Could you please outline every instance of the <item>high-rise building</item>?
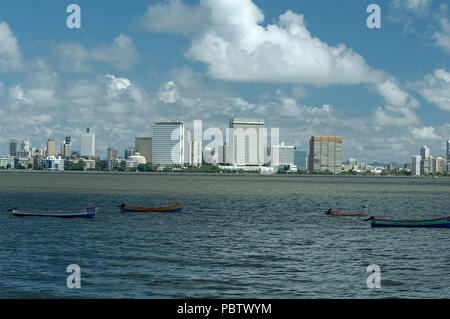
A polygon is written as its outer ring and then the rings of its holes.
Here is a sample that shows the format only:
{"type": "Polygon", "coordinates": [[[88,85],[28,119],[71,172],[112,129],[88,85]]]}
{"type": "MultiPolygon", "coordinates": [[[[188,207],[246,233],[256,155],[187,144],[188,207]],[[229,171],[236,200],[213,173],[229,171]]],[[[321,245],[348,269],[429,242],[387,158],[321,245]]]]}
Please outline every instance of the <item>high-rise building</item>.
{"type": "Polygon", "coordinates": [[[11,139],[9,143],[9,154],[14,157],[18,155],[18,143],[16,139],[11,139]]]}
{"type": "Polygon", "coordinates": [[[275,167],[284,167],[289,166],[289,167],[294,165],[294,153],[295,147],[293,146],[284,145],[284,143],[279,144],[281,145],[275,145],[271,146],[270,151],[271,149],[271,165],[275,167]]]}
{"type": "Polygon", "coordinates": [[[85,133],[81,133],[81,156],[84,157],[95,157],[95,133],[92,133],[89,128],[87,128],[85,133]]]}
{"type": "Polygon", "coordinates": [[[445,169],[445,166],[446,162],[444,157],[437,156],[439,157],[432,157],[431,160],[432,172],[433,174],[444,173],[445,169]]]}
{"type": "Polygon", "coordinates": [[[184,148],[185,150],[185,131],[184,122],[178,121],[163,121],[154,123],[152,130],[152,163],[158,165],[184,165],[185,159],[184,148]]]}
{"type": "Polygon", "coordinates": [[[63,153],[64,157],[71,157],[72,153],[71,141],[71,137],[69,136],[67,136],[64,143],[63,153]]]}
{"type": "Polygon", "coordinates": [[[422,157],[418,155],[416,155],[412,157],[411,168],[411,172],[413,176],[420,176],[421,174],[421,167],[422,157]]]}
{"type": "Polygon", "coordinates": [[[55,140],[50,138],[47,143],[47,157],[54,156],[56,156],[56,144],[55,140]]]}
{"type": "Polygon", "coordinates": [[[190,156],[189,165],[194,166],[200,167],[202,164],[202,159],[203,155],[202,150],[202,143],[199,141],[195,139],[190,139],[190,156]]]}
{"type": "Polygon", "coordinates": [[[427,146],[423,146],[420,151],[421,159],[420,167],[421,171],[421,175],[426,175],[432,173],[432,161],[430,157],[430,150],[427,146]]]}
{"type": "Polygon", "coordinates": [[[307,151],[303,150],[299,150],[295,149],[294,152],[294,165],[298,167],[296,168],[299,170],[306,171],[307,169],[307,151]]]}
{"type": "Polygon", "coordinates": [[[113,161],[113,162],[117,160],[118,156],[118,152],[116,148],[112,147],[108,147],[107,150],[107,161],[113,161]]]}
{"type": "Polygon", "coordinates": [[[146,158],[147,163],[151,163],[152,161],[152,138],[148,137],[145,137],[141,138],[137,137],[135,140],[135,147],[136,151],[146,158]]]}
{"type": "Polygon", "coordinates": [[[310,140],[310,144],[308,164],[309,171],[311,174],[318,171],[323,171],[328,170],[334,174],[339,174],[342,169],[342,147],[343,141],[342,137],[324,136],[312,136],[310,140]]]}
{"type": "Polygon", "coordinates": [[[230,150],[232,152],[231,156],[233,165],[238,166],[261,166],[265,164],[266,160],[266,137],[264,120],[260,119],[236,118],[231,118],[229,124],[229,128],[232,129],[232,134],[230,150]]]}

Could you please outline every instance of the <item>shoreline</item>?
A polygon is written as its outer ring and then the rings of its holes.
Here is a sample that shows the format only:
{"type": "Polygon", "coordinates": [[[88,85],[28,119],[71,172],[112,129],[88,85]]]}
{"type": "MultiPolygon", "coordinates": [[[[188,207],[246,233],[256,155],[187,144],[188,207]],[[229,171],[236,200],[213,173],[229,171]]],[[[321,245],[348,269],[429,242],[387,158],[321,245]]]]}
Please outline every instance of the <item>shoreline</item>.
{"type": "Polygon", "coordinates": [[[317,177],[324,178],[328,177],[339,178],[391,178],[420,179],[450,179],[450,176],[406,176],[384,175],[333,175],[311,174],[273,174],[239,173],[232,173],[186,172],[125,172],[111,171],[113,172],[105,171],[50,171],[28,170],[0,170],[0,175],[17,174],[46,174],[65,175],[63,174],[72,175],[114,175],[151,176],[217,176],[254,177],[270,177],[277,178],[281,177],[296,178],[308,178],[317,177]]]}

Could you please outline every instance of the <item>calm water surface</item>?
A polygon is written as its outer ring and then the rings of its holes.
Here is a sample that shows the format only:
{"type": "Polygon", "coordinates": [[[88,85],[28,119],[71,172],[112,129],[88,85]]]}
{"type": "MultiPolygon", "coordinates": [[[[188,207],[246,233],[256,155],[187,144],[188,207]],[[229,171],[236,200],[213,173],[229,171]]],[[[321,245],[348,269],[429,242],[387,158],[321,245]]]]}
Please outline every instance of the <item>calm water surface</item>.
{"type": "Polygon", "coordinates": [[[336,217],[324,215],[323,211],[331,207],[344,210],[370,204],[369,216],[400,218],[440,217],[450,215],[450,179],[414,179],[380,178],[200,176],[46,174],[2,174],[0,180],[0,298],[292,298],[450,298],[450,229],[372,229],[363,217],[336,217]],[[98,216],[91,220],[76,220],[13,217],[7,210],[16,206],[24,209],[43,208],[68,209],[94,206],[101,206],[98,216]],[[149,213],[120,213],[116,206],[122,203],[149,206],[173,202],[178,200],[186,200],[185,212],[175,214],[149,213]],[[67,289],[66,284],[66,266],[77,263],[81,268],[81,289],[67,289]],[[368,264],[378,264],[382,270],[381,289],[367,289],[368,264]]]}

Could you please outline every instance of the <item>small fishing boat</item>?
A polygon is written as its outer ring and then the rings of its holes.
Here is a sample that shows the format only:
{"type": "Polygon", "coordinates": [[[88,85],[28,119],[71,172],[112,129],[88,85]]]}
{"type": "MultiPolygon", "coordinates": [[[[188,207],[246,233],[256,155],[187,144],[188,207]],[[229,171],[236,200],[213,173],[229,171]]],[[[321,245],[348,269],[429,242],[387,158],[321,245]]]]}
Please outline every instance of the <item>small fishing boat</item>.
{"type": "Polygon", "coordinates": [[[91,207],[89,208],[71,211],[64,211],[60,210],[56,211],[40,211],[22,210],[15,208],[11,210],[14,216],[25,217],[25,216],[48,217],[71,218],[91,218],[95,217],[95,216],[98,211],[98,207],[91,207]]]}
{"type": "Polygon", "coordinates": [[[440,228],[450,228],[450,216],[447,217],[438,218],[432,219],[423,219],[411,220],[405,219],[401,220],[381,219],[373,217],[365,220],[371,220],[371,227],[407,227],[412,228],[417,227],[440,228]]]}
{"type": "Polygon", "coordinates": [[[327,211],[325,211],[327,215],[342,216],[362,216],[367,214],[368,212],[368,205],[364,205],[362,209],[354,211],[333,211],[331,208],[327,211]]]}
{"type": "Polygon", "coordinates": [[[121,208],[121,212],[164,212],[169,213],[176,212],[180,212],[183,210],[184,206],[184,201],[180,202],[165,206],[153,207],[144,207],[132,206],[128,206],[125,204],[120,205],[119,207],[121,208]]]}

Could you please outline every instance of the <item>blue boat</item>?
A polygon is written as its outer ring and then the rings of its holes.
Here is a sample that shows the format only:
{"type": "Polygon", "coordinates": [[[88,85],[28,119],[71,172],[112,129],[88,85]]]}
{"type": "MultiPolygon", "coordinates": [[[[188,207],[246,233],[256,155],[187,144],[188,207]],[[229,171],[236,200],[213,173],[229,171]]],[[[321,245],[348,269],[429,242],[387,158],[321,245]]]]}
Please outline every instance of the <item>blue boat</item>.
{"type": "Polygon", "coordinates": [[[405,219],[401,220],[381,219],[376,218],[372,217],[366,220],[371,220],[371,227],[398,227],[417,228],[421,227],[432,228],[450,228],[450,216],[446,217],[431,219],[411,220],[405,219]]]}
{"type": "Polygon", "coordinates": [[[21,210],[16,208],[12,209],[13,216],[24,217],[28,217],[32,216],[39,217],[47,217],[70,218],[91,218],[95,217],[95,216],[98,211],[98,207],[92,207],[73,211],[35,211],[21,210]]]}

